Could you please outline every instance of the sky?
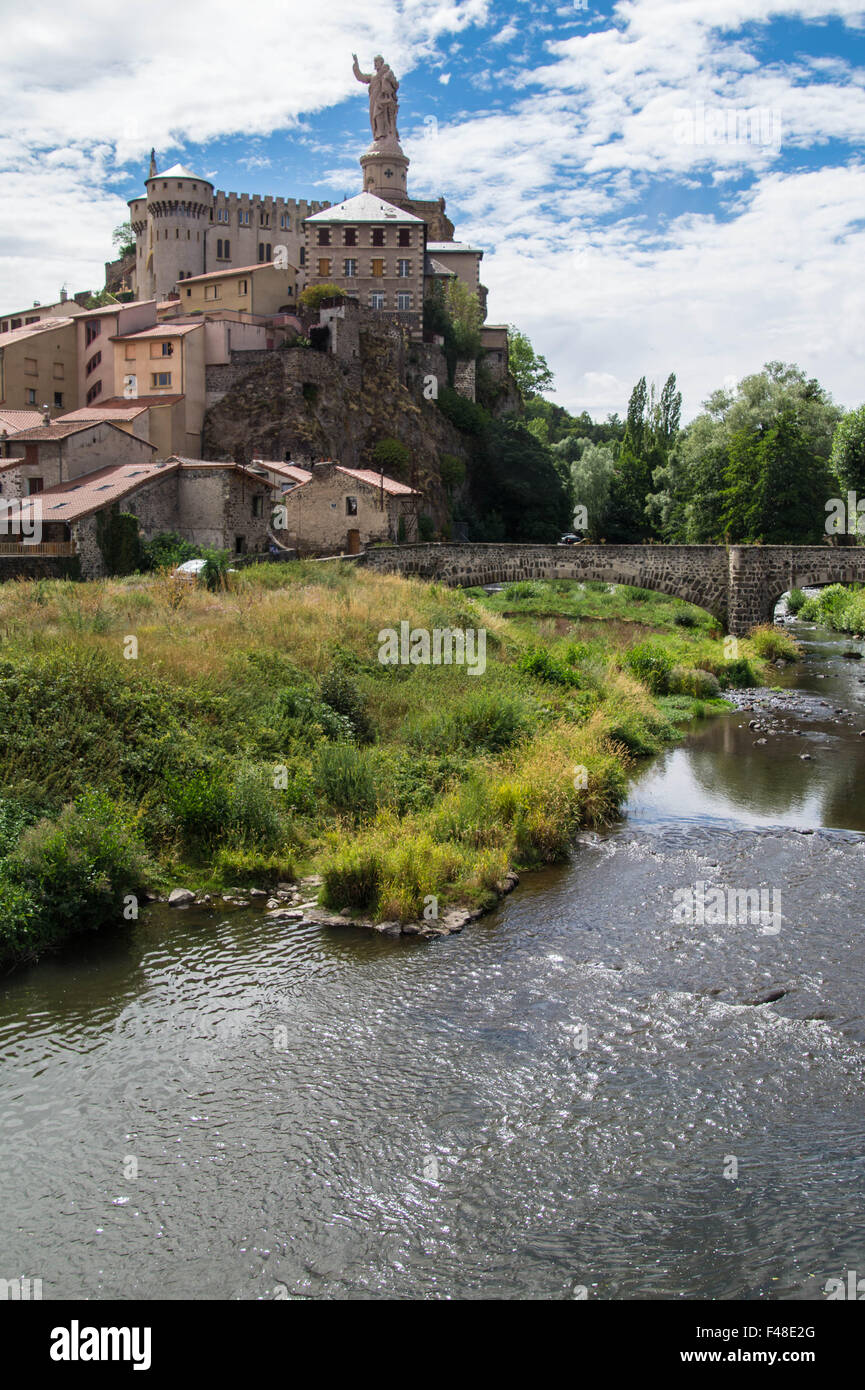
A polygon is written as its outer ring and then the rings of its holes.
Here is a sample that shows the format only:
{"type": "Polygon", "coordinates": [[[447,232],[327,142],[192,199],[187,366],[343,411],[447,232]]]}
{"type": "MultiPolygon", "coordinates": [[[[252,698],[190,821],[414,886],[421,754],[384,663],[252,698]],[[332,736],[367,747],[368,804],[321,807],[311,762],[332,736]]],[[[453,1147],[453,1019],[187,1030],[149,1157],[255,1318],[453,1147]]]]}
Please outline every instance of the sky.
{"type": "Polygon", "coordinates": [[[0,312],[102,285],[114,227],[127,218],[126,200],[142,193],[151,145],[161,169],[179,161],[230,191],[337,200],[361,190],[359,159],[369,142],[367,90],[352,77],[352,53],[366,72],[380,51],[401,79],[399,125],[413,197],[445,197],[457,238],[485,248],[481,279],[489,288],[488,322],[517,324],[547,358],[556,378],[551,400],[600,419],[624,409],[640,375],[660,384],[675,370],[690,419],[708,394],[777,359],[797,362],[849,409],[865,401],[862,346],[865,321],[865,7],[862,0],[549,0],[329,0],[325,7],[294,0],[150,0],[145,9],[119,10],[115,0],[0,2],[0,312]]]}

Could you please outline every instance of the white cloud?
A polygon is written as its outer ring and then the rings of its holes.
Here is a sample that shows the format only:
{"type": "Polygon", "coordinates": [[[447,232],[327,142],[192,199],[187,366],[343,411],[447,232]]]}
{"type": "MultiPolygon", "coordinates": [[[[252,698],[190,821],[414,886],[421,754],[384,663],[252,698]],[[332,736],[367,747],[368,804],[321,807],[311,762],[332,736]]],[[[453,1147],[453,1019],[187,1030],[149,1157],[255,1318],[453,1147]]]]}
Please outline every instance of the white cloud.
{"type": "MultiPolygon", "coordinates": [[[[493,109],[439,122],[436,136],[405,141],[416,195],[444,193],[459,236],[487,248],[481,276],[490,289],[490,320],[519,322],[555,368],[561,402],[602,415],[623,407],[638,376],[678,371],[689,413],[726,375],[742,376],[771,356],[797,359],[849,405],[863,398],[860,335],[865,295],[860,286],[865,236],[855,217],[865,198],[864,168],[797,165],[798,153],[838,140],[860,147],[865,123],[865,75],[843,55],[759,62],[740,28],[782,17],[865,26],[860,0],[620,0],[612,20],[598,16],[576,36],[559,23],[542,59],[511,59],[506,72],[466,68],[457,37],[492,22],[487,0],[381,0],[359,13],[355,0],[337,0],[319,12],[298,1],[248,0],[243,12],[242,50],[255,58],[255,82],[237,76],[237,7],[228,0],[154,0],[132,46],[109,0],[85,0],[68,12],[55,1],[5,21],[0,70],[16,99],[1,110],[0,306],[54,298],[63,281],[73,289],[99,286],[112,228],[127,215],[119,189],[126,161],[141,161],[153,143],[167,160],[200,141],[199,164],[216,162],[205,143],[232,134],[261,135],[288,128],[305,147],[320,143],[317,114],[351,96],[364,106],[349,64],[354,49],[365,71],[382,50],[404,83],[421,63],[447,82],[446,61],[474,88],[495,90],[493,109]],[[676,140],[676,113],[700,105],[727,113],[757,108],[780,112],[781,146],[737,140],[709,144],[676,140]],[[705,187],[718,210],[705,212],[705,187]]],[[[324,147],[320,182],[356,187],[356,152],[324,147]]]]}
{"type": "Polygon", "coordinates": [[[516,37],[519,31],[518,26],[513,23],[509,23],[502,28],[499,32],[490,39],[490,42],[494,44],[506,44],[516,37]]]}

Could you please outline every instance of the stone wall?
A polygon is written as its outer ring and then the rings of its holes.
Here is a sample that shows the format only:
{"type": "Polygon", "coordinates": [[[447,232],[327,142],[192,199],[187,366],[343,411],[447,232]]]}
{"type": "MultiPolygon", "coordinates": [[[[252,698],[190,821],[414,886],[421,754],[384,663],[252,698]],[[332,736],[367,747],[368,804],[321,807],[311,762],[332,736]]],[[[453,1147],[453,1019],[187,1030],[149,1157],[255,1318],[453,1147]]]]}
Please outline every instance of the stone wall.
{"type": "Polygon", "coordinates": [[[358,530],[362,544],[380,540],[395,540],[398,534],[399,516],[404,515],[407,537],[417,536],[418,497],[382,495],[378,488],[342,473],[332,466],[318,465],[310,481],[284,494],[280,502],[285,508],[285,533],[276,533],[281,542],[297,548],[301,553],[339,553],[347,549],[349,531],[358,530]],[[346,498],[354,498],[357,512],[349,514],[346,508],[346,498]]]}
{"type": "Polygon", "coordinates": [[[712,613],[732,634],[743,636],[760,623],[771,622],[777,599],[791,587],[835,583],[865,582],[865,547],[795,546],[686,546],[642,545],[625,546],[451,545],[429,544],[376,549],[365,554],[364,563],[375,570],[409,573],[455,586],[473,586],[524,579],[590,579],[645,587],[690,601],[712,613]]]}

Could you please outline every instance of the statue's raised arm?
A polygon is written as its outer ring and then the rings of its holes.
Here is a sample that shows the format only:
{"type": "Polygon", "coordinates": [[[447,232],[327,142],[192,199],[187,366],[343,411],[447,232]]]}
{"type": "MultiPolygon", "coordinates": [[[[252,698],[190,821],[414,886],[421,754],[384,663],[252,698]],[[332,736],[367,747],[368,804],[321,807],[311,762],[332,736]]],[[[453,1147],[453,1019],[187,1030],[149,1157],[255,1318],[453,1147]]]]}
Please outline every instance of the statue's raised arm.
{"type": "Polygon", "coordinates": [[[372,83],[372,75],[362,73],[359,66],[357,55],[353,53],[353,72],[356,79],[366,84],[372,83]]]}

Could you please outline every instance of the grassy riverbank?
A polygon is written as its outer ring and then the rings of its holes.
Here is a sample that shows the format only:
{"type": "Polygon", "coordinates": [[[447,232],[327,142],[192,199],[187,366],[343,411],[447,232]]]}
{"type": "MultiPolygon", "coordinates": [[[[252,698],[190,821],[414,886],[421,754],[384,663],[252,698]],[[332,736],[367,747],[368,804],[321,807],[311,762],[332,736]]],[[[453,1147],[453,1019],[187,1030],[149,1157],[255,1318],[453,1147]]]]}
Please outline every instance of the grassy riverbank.
{"type": "Polygon", "coordinates": [[[216,594],[163,574],[96,583],[15,582],[0,588],[0,962],[30,960],[75,931],[125,925],[143,894],[182,885],[200,891],[271,884],[313,871],[323,874],[325,904],[400,921],[418,917],[429,894],[446,904],[487,905],[509,867],[528,868],[562,858],[577,828],[611,822],[624,799],[629,764],[676,738],[676,723],[714,710],[724,685],[757,683],[763,676],[760,635],[727,661],[720,633],[708,615],[674,600],[571,584],[515,586],[491,598],[333,564],[252,567],[232,577],[230,590],[216,594]],[[485,629],[485,672],[472,675],[468,666],[381,665],[379,633],[406,622],[414,629],[485,629]]]}
{"type": "Polygon", "coordinates": [[[796,604],[797,616],[804,621],[814,621],[835,631],[849,633],[860,636],[865,635],[865,587],[834,584],[821,589],[818,594],[810,598],[802,597],[802,604],[796,604]]]}

